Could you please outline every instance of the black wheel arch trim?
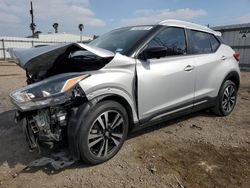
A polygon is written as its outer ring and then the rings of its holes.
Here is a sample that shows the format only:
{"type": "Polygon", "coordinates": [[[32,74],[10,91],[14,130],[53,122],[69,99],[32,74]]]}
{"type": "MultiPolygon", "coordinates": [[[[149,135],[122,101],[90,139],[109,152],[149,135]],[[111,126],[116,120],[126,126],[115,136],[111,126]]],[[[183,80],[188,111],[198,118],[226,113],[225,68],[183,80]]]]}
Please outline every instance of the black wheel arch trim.
{"type": "Polygon", "coordinates": [[[67,129],[68,147],[70,152],[73,156],[76,159],[80,159],[80,152],[78,144],[79,138],[78,133],[80,130],[81,124],[84,119],[86,119],[89,111],[94,105],[94,103],[90,101],[88,101],[78,107],[72,108],[70,112],[70,117],[68,123],[67,129]]]}
{"type": "MultiPolygon", "coordinates": [[[[240,77],[239,73],[235,71],[232,71],[228,73],[227,76],[226,76],[221,84],[221,87],[226,80],[230,80],[230,78],[236,78],[236,81],[239,83],[235,83],[239,90],[240,84],[240,77]]],[[[232,81],[234,81],[233,79],[232,81]]]]}
{"type": "Polygon", "coordinates": [[[78,144],[79,139],[78,132],[80,131],[81,123],[86,119],[91,108],[95,106],[97,104],[102,101],[108,100],[112,100],[119,103],[120,104],[125,108],[128,114],[129,120],[129,130],[132,130],[133,124],[134,126],[133,119],[133,115],[131,107],[127,101],[121,96],[114,94],[105,94],[96,97],[91,100],[86,102],[78,107],[72,108],[70,112],[70,116],[67,128],[68,146],[69,149],[71,154],[73,154],[74,158],[79,159],[80,159],[80,152],[78,144]],[[122,99],[122,101],[120,100],[118,99],[122,99]]]}
{"type": "Polygon", "coordinates": [[[129,131],[131,130],[134,124],[134,120],[132,108],[127,100],[123,97],[119,95],[115,94],[106,94],[98,96],[95,98],[91,100],[95,100],[96,104],[102,101],[108,100],[112,100],[119,103],[120,104],[124,107],[128,114],[129,122],[129,131]]]}
{"type": "Polygon", "coordinates": [[[236,79],[238,83],[235,83],[237,87],[238,90],[240,86],[240,76],[238,72],[236,71],[232,71],[228,73],[223,80],[217,93],[216,100],[217,102],[219,94],[221,89],[222,88],[224,83],[228,80],[233,80],[229,78],[236,78],[236,79]]]}

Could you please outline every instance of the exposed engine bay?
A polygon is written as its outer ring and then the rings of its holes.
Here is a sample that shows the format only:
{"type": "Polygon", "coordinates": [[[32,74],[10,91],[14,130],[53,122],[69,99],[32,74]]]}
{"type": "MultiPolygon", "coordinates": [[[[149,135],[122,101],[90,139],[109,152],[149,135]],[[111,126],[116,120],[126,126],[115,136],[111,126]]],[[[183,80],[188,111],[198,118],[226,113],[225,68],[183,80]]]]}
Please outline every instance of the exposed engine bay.
{"type": "Polygon", "coordinates": [[[40,144],[47,145],[51,150],[57,143],[67,145],[67,127],[70,116],[70,110],[75,107],[82,105],[83,103],[87,101],[83,93],[80,89],[76,87],[71,90],[72,96],[67,99],[64,103],[58,105],[54,105],[48,106],[44,108],[32,110],[24,112],[19,109],[16,113],[16,117],[15,117],[17,121],[23,120],[23,128],[25,135],[27,141],[29,146],[30,151],[35,151],[40,152],[40,144]]]}
{"type": "MultiPolygon", "coordinates": [[[[64,136],[66,136],[62,134],[66,132],[65,127],[67,124],[68,118],[67,111],[64,109],[48,108],[50,109],[44,109],[35,111],[31,113],[25,118],[23,126],[26,138],[29,144],[30,151],[37,150],[38,152],[40,151],[38,142],[41,142],[46,144],[51,148],[53,148],[55,142],[59,142],[62,141],[64,136]]],[[[16,117],[18,118],[20,112],[18,112],[16,117]]]]}

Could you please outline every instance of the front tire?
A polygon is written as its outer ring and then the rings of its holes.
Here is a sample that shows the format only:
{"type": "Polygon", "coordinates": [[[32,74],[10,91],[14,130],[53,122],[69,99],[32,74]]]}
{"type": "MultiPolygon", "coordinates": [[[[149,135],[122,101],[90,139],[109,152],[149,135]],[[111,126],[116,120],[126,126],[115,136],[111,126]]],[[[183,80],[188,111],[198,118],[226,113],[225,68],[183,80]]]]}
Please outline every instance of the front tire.
{"type": "Polygon", "coordinates": [[[230,80],[228,80],[224,82],[219,92],[219,96],[218,94],[216,105],[213,110],[214,113],[220,116],[227,116],[232,113],[233,110],[235,106],[237,99],[238,88],[237,87],[235,83],[230,80]]]}
{"type": "Polygon", "coordinates": [[[115,156],[122,146],[127,137],[128,131],[129,122],[127,113],[124,107],[120,104],[114,101],[103,101],[94,106],[89,112],[87,118],[84,120],[82,122],[79,134],[79,148],[82,160],[87,163],[92,164],[96,164],[104,162],[110,159],[115,156]]]}

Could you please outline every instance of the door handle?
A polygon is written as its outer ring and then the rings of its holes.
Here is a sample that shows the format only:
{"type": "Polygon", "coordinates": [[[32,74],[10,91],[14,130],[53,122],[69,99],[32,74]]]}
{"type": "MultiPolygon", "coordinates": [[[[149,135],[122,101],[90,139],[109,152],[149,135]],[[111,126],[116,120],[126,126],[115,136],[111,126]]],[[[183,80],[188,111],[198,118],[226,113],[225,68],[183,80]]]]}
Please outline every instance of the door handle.
{"type": "Polygon", "coordinates": [[[228,58],[226,56],[222,56],[221,59],[222,60],[226,60],[228,58]]]}
{"type": "Polygon", "coordinates": [[[194,66],[190,65],[189,65],[185,67],[184,71],[192,71],[194,68],[194,66]]]}

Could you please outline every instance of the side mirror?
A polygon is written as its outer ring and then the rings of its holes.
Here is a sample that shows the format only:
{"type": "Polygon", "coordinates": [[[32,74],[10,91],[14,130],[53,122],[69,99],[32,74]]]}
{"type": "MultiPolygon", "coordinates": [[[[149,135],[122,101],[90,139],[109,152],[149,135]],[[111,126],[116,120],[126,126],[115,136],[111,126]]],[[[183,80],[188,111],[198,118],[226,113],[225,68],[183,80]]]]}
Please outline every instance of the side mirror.
{"type": "Polygon", "coordinates": [[[156,58],[158,59],[162,57],[165,57],[167,55],[167,51],[166,47],[160,46],[158,47],[150,47],[145,49],[140,56],[142,60],[143,58],[144,60],[148,59],[156,58]]]}

